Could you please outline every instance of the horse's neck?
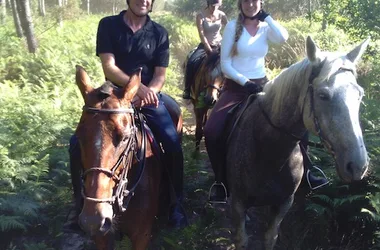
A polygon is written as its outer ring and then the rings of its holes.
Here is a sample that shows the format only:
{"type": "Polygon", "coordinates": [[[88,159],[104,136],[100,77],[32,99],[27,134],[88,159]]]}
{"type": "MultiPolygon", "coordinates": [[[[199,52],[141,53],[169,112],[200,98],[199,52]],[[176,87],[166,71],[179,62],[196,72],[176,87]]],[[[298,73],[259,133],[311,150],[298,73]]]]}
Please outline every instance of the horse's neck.
{"type": "Polygon", "coordinates": [[[303,67],[303,69],[285,77],[281,75],[270,83],[273,86],[269,86],[268,90],[266,94],[259,97],[260,109],[266,114],[269,119],[268,123],[273,123],[269,126],[280,128],[290,133],[301,136],[305,129],[303,121],[303,114],[306,102],[310,99],[307,98],[308,78],[304,76],[308,76],[311,69],[310,67],[303,67]]]}

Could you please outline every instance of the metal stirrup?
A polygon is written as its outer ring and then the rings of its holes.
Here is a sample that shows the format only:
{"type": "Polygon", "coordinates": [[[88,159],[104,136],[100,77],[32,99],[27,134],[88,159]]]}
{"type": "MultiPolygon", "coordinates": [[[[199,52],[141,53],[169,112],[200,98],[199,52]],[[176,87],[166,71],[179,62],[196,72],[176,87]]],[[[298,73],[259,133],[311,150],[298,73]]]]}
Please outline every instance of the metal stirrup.
{"type": "Polygon", "coordinates": [[[214,182],[210,188],[209,193],[209,203],[216,204],[226,204],[227,202],[227,190],[225,186],[222,182],[214,182]],[[224,190],[224,194],[225,194],[224,200],[218,201],[212,201],[211,198],[211,192],[214,186],[215,187],[217,186],[222,186],[224,190]]]}
{"type": "Polygon", "coordinates": [[[329,180],[328,180],[326,175],[325,174],[320,168],[316,166],[313,166],[311,167],[319,171],[322,175],[326,181],[326,182],[321,184],[314,187],[312,185],[310,181],[309,175],[311,172],[311,170],[309,169],[307,170],[306,177],[308,184],[311,190],[315,190],[328,184],[329,184],[329,180]]]}

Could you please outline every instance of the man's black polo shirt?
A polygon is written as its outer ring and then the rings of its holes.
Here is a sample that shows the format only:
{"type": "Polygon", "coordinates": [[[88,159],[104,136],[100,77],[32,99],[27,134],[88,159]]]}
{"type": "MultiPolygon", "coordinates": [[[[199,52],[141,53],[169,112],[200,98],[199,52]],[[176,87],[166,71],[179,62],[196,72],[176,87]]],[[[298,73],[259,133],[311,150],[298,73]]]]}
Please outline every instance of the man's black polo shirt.
{"type": "Polygon", "coordinates": [[[97,56],[102,53],[110,53],[114,54],[116,63],[117,66],[128,75],[132,73],[140,67],[142,67],[142,83],[147,86],[152,79],[155,67],[168,67],[169,61],[169,43],[168,34],[165,28],[153,21],[147,15],[147,20],[144,26],[135,33],[126,25],[123,19],[124,11],[122,11],[119,15],[104,17],[99,23],[97,35],[96,54],[97,56]]]}

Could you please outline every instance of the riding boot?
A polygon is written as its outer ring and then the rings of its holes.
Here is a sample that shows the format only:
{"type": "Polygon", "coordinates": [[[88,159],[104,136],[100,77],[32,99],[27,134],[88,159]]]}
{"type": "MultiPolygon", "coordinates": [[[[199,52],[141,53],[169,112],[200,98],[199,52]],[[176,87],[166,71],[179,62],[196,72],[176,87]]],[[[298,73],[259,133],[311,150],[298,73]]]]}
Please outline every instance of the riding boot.
{"type": "Polygon", "coordinates": [[[171,198],[169,210],[169,219],[168,221],[169,225],[175,228],[182,228],[188,225],[187,217],[184,208],[182,207],[183,195],[183,155],[182,151],[175,153],[166,153],[166,166],[167,166],[170,183],[169,190],[170,188],[170,196],[171,198]]]}
{"type": "Polygon", "coordinates": [[[70,146],[69,150],[70,164],[71,178],[73,189],[74,197],[73,195],[74,201],[74,207],[69,213],[66,221],[63,226],[63,231],[68,232],[75,232],[77,233],[82,232],[80,227],[78,223],[79,215],[82,209],[83,205],[83,200],[81,192],[82,184],[82,171],[83,167],[81,161],[81,154],[79,144],[76,136],[73,135],[70,140],[70,146]]]}
{"type": "Polygon", "coordinates": [[[210,141],[206,140],[207,149],[211,163],[215,176],[215,181],[210,188],[209,193],[209,203],[227,203],[228,190],[226,176],[225,161],[221,156],[226,155],[221,152],[224,152],[222,144],[214,145],[210,145],[210,141]]]}

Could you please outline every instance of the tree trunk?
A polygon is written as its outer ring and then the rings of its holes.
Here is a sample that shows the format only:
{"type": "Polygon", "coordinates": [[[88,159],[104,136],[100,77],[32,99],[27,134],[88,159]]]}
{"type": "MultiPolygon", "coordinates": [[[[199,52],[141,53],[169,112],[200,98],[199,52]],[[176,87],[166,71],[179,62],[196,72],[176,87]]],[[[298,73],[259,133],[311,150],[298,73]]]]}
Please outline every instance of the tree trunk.
{"type": "Polygon", "coordinates": [[[26,36],[28,47],[29,52],[31,53],[35,53],[37,49],[37,42],[35,37],[34,32],[32,17],[29,0],[17,0],[17,8],[19,15],[22,28],[23,28],[24,34],[26,36]]]}
{"type": "Polygon", "coordinates": [[[63,0],[58,0],[59,11],[58,16],[58,23],[60,27],[63,27],[63,0]]]}
{"type": "Polygon", "coordinates": [[[45,0],[38,0],[38,5],[39,15],[45,17],[43,16],[47,16],[46,15],[45,0]]]}
{"type": "Polygon", "coordinates": [[[86,0],[87,2],[87,14],[90,15],[90,0],[86,0]]]}
{"type": "Polygon", "coordinates": [[[0,0],[0,24],[5,24],[6,18],[6,0],[0,0]]]}
{"type": "Polygon", "coordinates": [[[11,4],[13,18],[16,31],[18,37],[23,37],[23,29],[22,29],[20,20],[19,15],[17,9],[17,5],[16,0],[10,0],[11,4]]]}

